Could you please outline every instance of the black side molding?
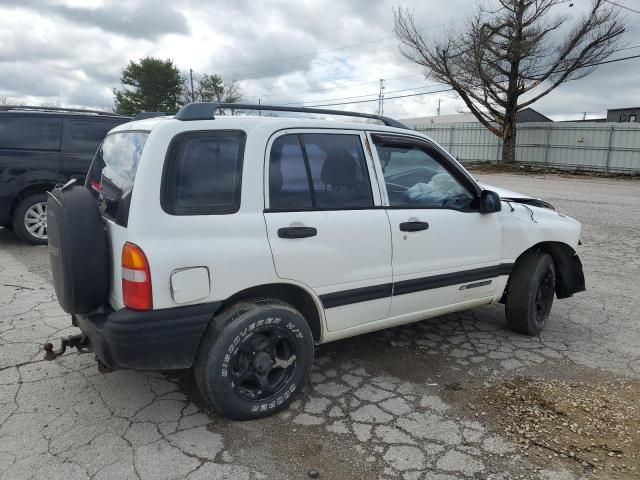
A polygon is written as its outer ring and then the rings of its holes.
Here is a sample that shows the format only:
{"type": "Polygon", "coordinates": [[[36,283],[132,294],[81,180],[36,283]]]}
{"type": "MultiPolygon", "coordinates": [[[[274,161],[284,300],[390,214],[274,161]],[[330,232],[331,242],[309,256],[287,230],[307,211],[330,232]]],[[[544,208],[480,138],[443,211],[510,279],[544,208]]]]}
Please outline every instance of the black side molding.
{"type": "Polygon", "coordinates": [[[359,288],[337,292],[321,295],[320,298],[324,308],[331,308],[356,303],[390,297],[392,293],[393,284],[389,283],[378,285],[359,288]]]}
{"type": "Polygon", "coordinates": [[[510,273],[511,269],[511,264],[503,264],[494,266],[479,268],[421,278],[402,281],[394,283],[393,296],[412,293],[425,290],[429,290],[464,283],[479,281],[510,273]]]}
{"type": "Polygon", "coordinates": [[[347,290],[321,295],[320,299],[325,309],[388,297],[412,293],[466,283],[491,279],[498,276],[510,274],[513,267],[513,263],[504,263],[498,265],[414,279],[347,290]]]}

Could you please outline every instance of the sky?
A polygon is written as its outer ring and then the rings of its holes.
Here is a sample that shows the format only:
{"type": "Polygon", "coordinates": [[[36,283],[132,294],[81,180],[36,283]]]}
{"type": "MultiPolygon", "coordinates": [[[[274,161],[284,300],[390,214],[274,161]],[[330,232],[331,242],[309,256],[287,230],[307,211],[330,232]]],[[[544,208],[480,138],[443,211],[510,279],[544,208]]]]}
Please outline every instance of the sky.
{"type": "MultiPolygon", "coordinates": [[[[0,96],[22,104],[54,104],[68,106],[107,109],[113,106],[113,88],[118,88],[121,71],[129,61],[149,56],[171,59],[185,75],[193,68],[194,76],[216,73],[228,80],[238,80],[246,102],[300,105],[345,104],[328,107],[376,113],[380,78],[384,80],[386,97],[432,92],[446,88],[425,77],[420,68],[403,57],[393,33],[393,8],[399,5],[413,9],[426,38],[438,38],[448,30],[461,28],[478,0],[232,0],[126,0],[0,0],[0,96]]],[[[563,85],[533,105],[535,109],[555,120],[602,117],[608,108],[640,106],[640,62],[640,58],[601,66],[588,77],[563,85]]],[[[435,115],[440,101],[442,115],[466,111],[463,102],[449,91],[395,99],[389,97],[384,103],[384,113],[392,117],[403,118],[435,115]]],[[[640,54],[640,13],[623,10],[628,28],[619,50],[612,58],[640,54]]],[[[566,27],[589,6],[590,0],[575,0],[559,5],[557,13],[569,15],[566,27]]],[[[616,0],[616,3],[640,10],[640,0],[616,0]]]]}

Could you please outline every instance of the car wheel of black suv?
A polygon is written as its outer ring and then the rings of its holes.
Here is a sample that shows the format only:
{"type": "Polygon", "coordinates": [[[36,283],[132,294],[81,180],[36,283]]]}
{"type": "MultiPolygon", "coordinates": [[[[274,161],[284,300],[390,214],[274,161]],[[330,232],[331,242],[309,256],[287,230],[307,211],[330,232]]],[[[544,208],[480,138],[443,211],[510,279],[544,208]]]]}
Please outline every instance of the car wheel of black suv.
{"type": "Polygon", "coordinates": [[[18,204],[13,213],[13,228],[17,235],[23,240],[29,243],[37,245],[46,245],[48,240],[47,233],[47,196],[45,193],[32,195],[24,199],[18,204]]]}
{"type": "Polygon", "coordinates": [[[507,322],[510,328],[516,332],[528,335],[537,335],[541,333],[550,314],[553,302],[555,289],[555,269],[553,259],[549,254],[538,251],[531,251],[523,255],[516,263],[509,279],[505,308],[507,322]]]}
{"type": "Polygon", "coordinates": [[[286,408],[307,383],[310,374],[314,356],[314,344],[311,332],[305,319],[295,308],[281,301],[266,299],[253,299],[236,304],[215,317],[203,337],[194,366],[195,379],[201,393],[207,404],[227,418],[238,420],[247,420],[271,415],[286,408]]]}

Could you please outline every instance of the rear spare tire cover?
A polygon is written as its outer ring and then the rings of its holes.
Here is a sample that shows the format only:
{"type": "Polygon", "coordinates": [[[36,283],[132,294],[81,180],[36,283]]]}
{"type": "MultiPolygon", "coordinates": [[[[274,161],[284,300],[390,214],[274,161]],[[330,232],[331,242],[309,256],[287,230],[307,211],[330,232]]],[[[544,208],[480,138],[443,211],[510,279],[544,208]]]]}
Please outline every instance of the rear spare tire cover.
{"type": "Polygon", "coordinates": [[[97,202],[88,189],[79,185],[72,185],[54,189],[49,196],[47,206],[48,246],[53,282],[59,303],[66,312],[72,314],[81,314],[91,312],[103,304],[108,296],[110,283],[110,260],[106,233],[97,202]]]}

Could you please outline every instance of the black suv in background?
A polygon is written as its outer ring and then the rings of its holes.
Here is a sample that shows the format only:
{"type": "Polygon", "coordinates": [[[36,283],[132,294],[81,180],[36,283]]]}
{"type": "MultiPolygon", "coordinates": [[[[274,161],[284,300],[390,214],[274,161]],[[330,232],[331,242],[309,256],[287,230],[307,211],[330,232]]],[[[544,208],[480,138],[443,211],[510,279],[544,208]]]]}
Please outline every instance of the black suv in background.
{"type": "Polygon", "coordinates": [[[0,226],[13,227],[18,236],[29,243],[47,244],[46,216],[47,192],[57,184],[63,184],[73,178],[83,181],[96,150],[108,131],[119,124],[127,122],[130,118],[111,113],[85,110],[55,109],[32,107],[16,107],[2,106],[0,110],[0,226]]]}

